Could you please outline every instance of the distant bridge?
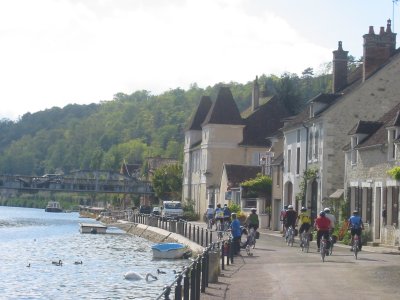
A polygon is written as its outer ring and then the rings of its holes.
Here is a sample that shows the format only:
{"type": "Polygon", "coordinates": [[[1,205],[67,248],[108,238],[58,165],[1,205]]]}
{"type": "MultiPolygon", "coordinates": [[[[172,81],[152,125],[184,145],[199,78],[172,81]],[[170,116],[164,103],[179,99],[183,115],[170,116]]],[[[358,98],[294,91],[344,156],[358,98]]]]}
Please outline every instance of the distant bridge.
{"type": "Polygon", "coordinates": [[[107,171],[80,171],[69,174],[62,175],[54,174],[49,174],[42,176],[8,175],[0,175],[0,189],[9,189],[29,192],[46,191],[80,193],[84,192],[89,193],[111,193],[134,194],[154,194],[150,182],[141,180],[116,173],[107,171]]]}

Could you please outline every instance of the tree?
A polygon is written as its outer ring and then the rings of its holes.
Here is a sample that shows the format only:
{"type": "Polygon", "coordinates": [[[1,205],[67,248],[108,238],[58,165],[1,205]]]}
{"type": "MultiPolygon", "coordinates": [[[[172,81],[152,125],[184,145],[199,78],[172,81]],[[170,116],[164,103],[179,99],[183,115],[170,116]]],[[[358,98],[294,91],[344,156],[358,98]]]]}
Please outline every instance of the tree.
{"type": "Polygon", "coordinates": [[[171,165],[166,165],[157,169],[154,173],[152,181],[153,188],[157,197],[164,199],[168,199],[181,200],[181,193],[183,180],[182,171],[182,166],[179,164],[173,164],[171,165]]]}

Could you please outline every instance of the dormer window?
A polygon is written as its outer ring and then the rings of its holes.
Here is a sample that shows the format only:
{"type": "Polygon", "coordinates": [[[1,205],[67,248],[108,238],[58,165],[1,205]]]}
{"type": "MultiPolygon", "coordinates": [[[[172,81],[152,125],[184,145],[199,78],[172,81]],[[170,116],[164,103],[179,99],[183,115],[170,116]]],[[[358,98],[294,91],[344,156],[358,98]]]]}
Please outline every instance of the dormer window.
{"type": "Polygon", "coordinates": [[[357,150],[355,148],[358,144],[358,138],[357,136],[353,136],[351,139],[351,163],[352,165],[356,165],[357,163],[357,150]]]}

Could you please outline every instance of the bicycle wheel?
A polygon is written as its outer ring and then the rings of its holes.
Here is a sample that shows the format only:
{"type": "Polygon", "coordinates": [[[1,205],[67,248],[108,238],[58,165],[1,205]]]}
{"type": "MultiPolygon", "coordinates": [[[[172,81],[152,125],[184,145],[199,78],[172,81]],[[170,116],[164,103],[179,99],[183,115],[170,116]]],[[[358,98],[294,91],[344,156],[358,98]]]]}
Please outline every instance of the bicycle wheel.
{"type": "Polygon", "coordinates": [[[353,246],[353,250],[354,256],[357,261],[358,258],[358,250],[359,252],[358,247],[358,241],[355,241],[353,246]]]}
{"type": "Polygon", "coordinates": [[[332,255],[334,245],[332,240],[330,240],[330,241],[329,255],[332,255]]]}
{"type": "Polygon", "coordinates": [[[326,247],[325,243],[323,243],[321,241],[320,253],[321,255],[321,259],[324,263],[326,252],[326,247]]]}
{"type": "Polygon", "coordinates": [[[305,248],[305,252],[308,253],[309,251],[309,245],[310,243],[308,235],[305,237],[305,241],[303,247],[305,248]]]}

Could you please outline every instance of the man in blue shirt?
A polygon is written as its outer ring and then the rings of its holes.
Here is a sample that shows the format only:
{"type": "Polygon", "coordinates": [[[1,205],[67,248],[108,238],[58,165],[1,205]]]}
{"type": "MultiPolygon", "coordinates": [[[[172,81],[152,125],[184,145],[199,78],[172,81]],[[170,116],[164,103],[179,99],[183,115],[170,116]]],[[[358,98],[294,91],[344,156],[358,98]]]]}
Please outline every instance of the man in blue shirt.
{"type": "MultiPolygon", "coordinates": [[[[348,223],[349,221],[348,229],[352,230],[351,231],[351,246],[353,243],[353,239],[355,234],[357,234],[359,238],[360,243],[359,244],[359,249],[361,252],[362,244],[361,237],[361,233],[364,228],[362,220],[357,210],[353,210],[353,215],[349,218],[348,223]]],[[[351,247],[350,251],[354,250],[351,247]]]]}
{"type": "Polygon", "coordinates": [[[236,212],[231,214],[232,220],[231,226],[233,241],[233,251],[234,255],[235,255],[239,254],[240,250],[240,246],[241,234],[240,222],[237,218],[236,212]]]}

